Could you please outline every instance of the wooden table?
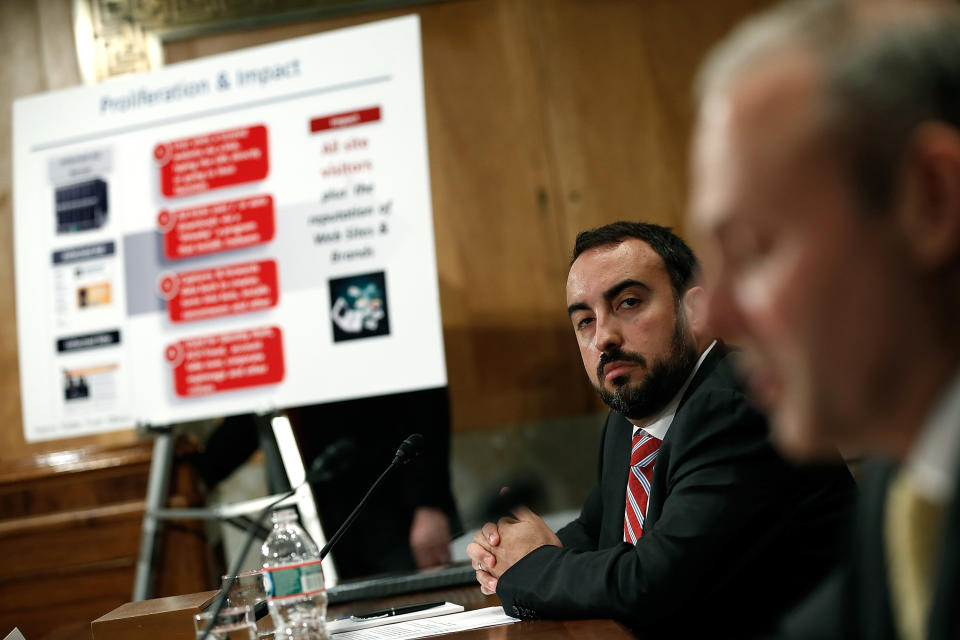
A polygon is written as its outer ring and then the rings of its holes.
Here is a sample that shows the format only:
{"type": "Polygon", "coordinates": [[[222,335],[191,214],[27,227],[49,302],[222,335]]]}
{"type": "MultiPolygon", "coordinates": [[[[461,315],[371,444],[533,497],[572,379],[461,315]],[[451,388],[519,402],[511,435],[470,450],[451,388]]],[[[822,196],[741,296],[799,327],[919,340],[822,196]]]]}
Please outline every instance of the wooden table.
{"type": "MultiPolygon", "coordinates": [[[[556,640],[573,639],[604,640],[627,640],[635,637],[626,627],[610,619],[588,620],[548,620],[524,621],[502,626],[450,634],[441,637],[459,640],[556,640]]],[[[438,600],[444,600],[462,605],[468,610],[501,605],[497,596],[482,596],[478,586],[468,586],[416,593],[375,600],[370,600],[329,606],[327,618],[332,619],[362,612],[393,606],[438,600]]]]}
{"type": "MultiPolygon", "coordinates": [[[[206,591],[167,599],[128,603],[104,616],[95,623],[97,637],[122,638],[126,640],[154,640],[161,637],[193,638],[193,614],[203,602],[216,596],[216,591],[206,591]],[[166,616],[170,612],[175,613],[177,620],[166,616]]],[[[441,637],[453,640],[564,640],[568,639],[601,640],[628,640],[635,637],[628,629],[615,621],[607,619],[588,620],[543,620],[518,622],[501,626],[449,634],[441,637]]],[[[329,620],[392,606],[443,600],[459,604],[470,610],[501,605],[497,596],[483,596],[478,587],[468,586],[426,591],[380,599],[372,599],[330,606],[327,613],[329,620]]],[[[48,636],[44,640],[73,640],[73,636],[48,636]]],[[[261,621],[262,629],[269,629],[266,618],[261,621]]],[[[90,638],[88,625],[83,637],[90,638]]]]}

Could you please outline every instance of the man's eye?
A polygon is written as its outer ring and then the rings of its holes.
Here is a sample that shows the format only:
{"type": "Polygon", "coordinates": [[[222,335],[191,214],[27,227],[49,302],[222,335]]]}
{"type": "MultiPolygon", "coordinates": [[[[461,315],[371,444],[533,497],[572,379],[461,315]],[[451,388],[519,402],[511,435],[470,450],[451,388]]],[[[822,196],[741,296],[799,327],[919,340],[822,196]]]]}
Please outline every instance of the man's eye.
{"type": "Polygon", "coordinates": [[[576,327],[578,330],[587,327],[594,319],[590,317],[586,317],[581,319],[576,322],[576,327]]]}
{"type": "Polygon", "coordinates": [[[757,232],[749,233],[743,232],[731,237],[727,249],[728,260],[735,270],[740,271],[765,259],[771,252],[773,245],[772,237],[757,232]]]}
{"type": "Polygon", "coordinates": [[[634,308],[640,305],[642,301],[638,298],[632,297],[621,300],[619,307],[629,309],[634,308]]]}

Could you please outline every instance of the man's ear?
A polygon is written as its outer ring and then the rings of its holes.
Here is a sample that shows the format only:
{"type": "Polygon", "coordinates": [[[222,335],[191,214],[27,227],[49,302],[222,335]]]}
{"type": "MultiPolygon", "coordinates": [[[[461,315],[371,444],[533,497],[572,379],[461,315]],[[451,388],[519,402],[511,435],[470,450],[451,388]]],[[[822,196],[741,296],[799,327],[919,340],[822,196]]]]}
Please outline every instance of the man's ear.
{"type": "Polygon", "coordinates": [[[947,124],[932,122],[918,127],[905,154],[901,174],[901,188],[897,211],[899,227],[903,234],[906,246],[917,267],[923,271],[936,271],[957,262],[960,257],[960,132],[947,124]]]}
{"type": "Polygon", "coordinates": [[[696,339],[699,342],[705,337],[712,333],[709,329],[707,321],[707,296],[706,291],[702,285],[695,285],[686,290],[682,298],[681,302],[688,326],[696,339]]]}

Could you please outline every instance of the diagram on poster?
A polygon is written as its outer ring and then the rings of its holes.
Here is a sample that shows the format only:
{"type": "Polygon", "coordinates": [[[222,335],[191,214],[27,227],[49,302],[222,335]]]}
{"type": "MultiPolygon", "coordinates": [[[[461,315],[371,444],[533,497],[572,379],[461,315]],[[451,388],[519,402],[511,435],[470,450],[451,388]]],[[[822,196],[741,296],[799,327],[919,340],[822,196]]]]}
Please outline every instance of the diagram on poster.
{"type": "Polygon", "coordinates": [[[106,83],[25,98],[14,103],[15,266],[24,429],[28,442],[127,429],[138,423],[161,424],[446,385],[430,198],[418,17],[410,16],[212,57],[106,83]]]}

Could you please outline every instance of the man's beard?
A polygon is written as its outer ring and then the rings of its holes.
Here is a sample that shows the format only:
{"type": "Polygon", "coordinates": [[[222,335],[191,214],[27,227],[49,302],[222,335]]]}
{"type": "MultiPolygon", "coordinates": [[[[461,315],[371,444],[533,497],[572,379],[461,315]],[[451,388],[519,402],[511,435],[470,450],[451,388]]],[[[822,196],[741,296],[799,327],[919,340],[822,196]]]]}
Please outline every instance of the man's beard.
{"type": "Polygon", "coordinates": [[[619,376],[612,381],[616,388],[612,393],[601,385],[595,387],[605,403],[614,410],[629,418],[640,419],[652,417],[664,409],[675,396],[690,374],[696,362],[698,356],[687,329],[685,319],[678,314],[671,342],[671,351],[667,359],[655,361],[653,367],[648,369],[646,360],[642,355],[616,349],[602,354],[597,368],[597,380],[602,382],[604,366],[613,361],[633,362],[648,370],[648,374],[643,381],[636,385],[629,384],[629,376],[619,376]]]}

